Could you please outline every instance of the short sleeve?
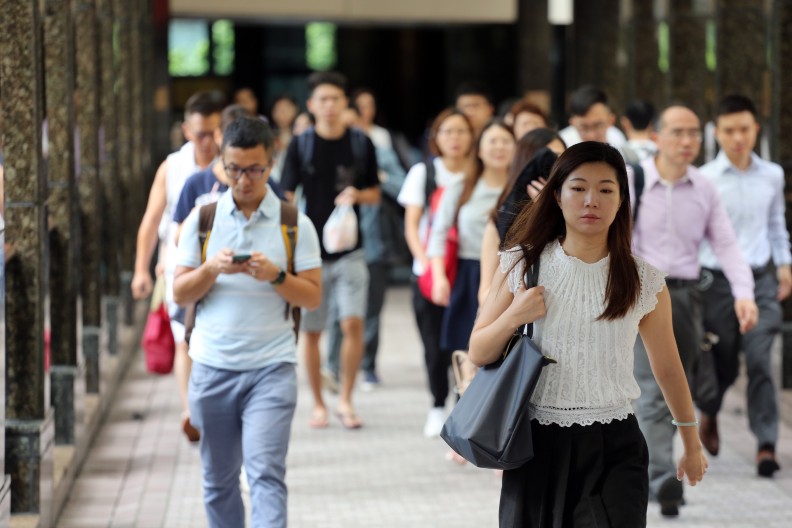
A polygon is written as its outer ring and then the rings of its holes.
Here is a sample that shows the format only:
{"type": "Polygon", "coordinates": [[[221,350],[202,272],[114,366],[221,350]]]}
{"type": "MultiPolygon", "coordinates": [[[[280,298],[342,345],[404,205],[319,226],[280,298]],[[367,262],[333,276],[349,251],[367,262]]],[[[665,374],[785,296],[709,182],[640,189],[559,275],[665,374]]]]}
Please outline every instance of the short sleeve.
{"type": "Polygon", "coordinates": [[[177,253],[177,265],[190,268],[198,268],[201,264],[201,253],[200,242],[198,238],[198,216],[199,208],[197,208],[189,214],[183,223],[179,238],[177,253]]]}
{"type": "Polygon", "coordinates": [[[186,181],[186,183],[181,192],[172,216],[173,221],[180,225],[185,220],[192,210],[195,204],[196,195],[193,183],[194,181],[192,177],[186,181]]]}
{"type": "Polygon", "coordinates": [[[281,173],[280,184],[283,190],[287,192],[293,192],[301,182],[301,170],[298,149],[299,137],[295,137],[289,144],[284,161],[281,173]]]}
{"type": "Polygon", "coordinates": [[[321,267],[322,263],[321,256],[321,248],[316,230],[310,219],[305,215],[300,213],[298,219],[298,231],[297,244],[295,250],[295,271],[297,273],[321,267]]]}
{"type": "Polygon", "coordinates": [[[426,202],[425,192],[426,178],[426,165],[422,162],[414,165],[409,171],[404,182],[397,198],[398,203],[403,206],[417,206],[424,207],[426,202]]]}
{"type": "Polygon", "coordinates": [[[637,310],[640,318],[653,311],[658,301],[657,296],[661,290],[665,287],[665,280],[666,274],[637,257],[635,258],[640,280],[640,292],[637,310]]]}
{"type": "Polygon", "coordinates": [[[498,252],[500,263],[499,270],[507,276],[507,281],[511,294],[516,292],[524,275],[524,263],[520,262],[523,257],[523,253],[520,247],[516,246],[507,250],[498,252]]]}

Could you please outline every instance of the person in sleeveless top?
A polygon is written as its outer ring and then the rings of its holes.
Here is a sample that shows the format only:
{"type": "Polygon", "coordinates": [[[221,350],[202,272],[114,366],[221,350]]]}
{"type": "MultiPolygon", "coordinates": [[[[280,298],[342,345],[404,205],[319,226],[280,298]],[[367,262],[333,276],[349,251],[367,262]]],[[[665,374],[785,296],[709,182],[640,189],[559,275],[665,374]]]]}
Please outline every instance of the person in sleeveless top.
{"type": "Polygon", "coordinates": [[[546,185],[533,203],[522,211],[506,237],[509,250],[502,252],[491,288],[472,333],[469,352],[471,360],[481,367],[497,360],[511,335],[522,325],[533,322],[535,343],[558,363],[544,368],[527,408],[532,427],[534,458],[521,468],[504,471],[499,512],[500,527],[561,527],[574,526],[645,527],[648,498],[648,451],[631,406],[640,391],[633,374],[633,346],[638,332],[646,344],[655,374],[682,437],[684,452],[678,464],[677,477],[695,485],[702,480],[708,466],[697,432],[695,411],[674,339],[669,295],[662,272],[630,253],[631,217],[626,167],[618,150],[601,142],[583,142],[565,151],[554,165],[546,185]],[[528,267],[540,263],[538,286],[526,290],[525,277],[528,267]]]}

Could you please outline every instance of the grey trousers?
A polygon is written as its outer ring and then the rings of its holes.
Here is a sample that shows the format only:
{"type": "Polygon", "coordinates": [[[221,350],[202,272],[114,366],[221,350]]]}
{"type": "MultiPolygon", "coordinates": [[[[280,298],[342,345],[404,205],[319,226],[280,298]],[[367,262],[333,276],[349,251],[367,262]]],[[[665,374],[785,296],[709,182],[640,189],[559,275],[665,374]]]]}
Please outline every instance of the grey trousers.
{"type": "MultiPolygon", "coordinates": [[[[650,497],[654,498],[660,486],[669,478],[676,478],[676,469],[673,456],[673,438],[677,428],[671,423],[672,417],[650,367],[646,350],[639,336],[634,349],[635,356],[634,373],[642,392],[634,405],[640,428],[646,440],[649,452],[649,485],[650,497]]],[[[691,379],[692,369],[699,352],[703,333],[702,326],[701,295],[694,285],[678,286],[669,285],[669,292],[671,296],[673,328],[683,367],[689,380],[691,379]]]]}
{"type": "Polygon", "coordinates": [[[758,446],[775,445],[778,437],[778,406],[776,390],[773,381],[770,353],[773,341],[781,329],[782,311],[776,297],[778,284],[772,273],[766,271],[755,276],[755,299],[759,309],[759,319],[756,327],[744,335],[739,334],[739,325],[733,309],[734,300],[727,279],[716,270],[712,286],[703,292],[704,312],[704,329],[719,336],[719,343],[712,348],[718,384],[718,393],[715,399],[700,405],[702,411],[709,416],[715,416],[720,410],[725,392],[735,381],[739,373],[739,353],[744,352],[748,380],[747,395],[748,417],[751,430],[757,440],[758,446]]]}

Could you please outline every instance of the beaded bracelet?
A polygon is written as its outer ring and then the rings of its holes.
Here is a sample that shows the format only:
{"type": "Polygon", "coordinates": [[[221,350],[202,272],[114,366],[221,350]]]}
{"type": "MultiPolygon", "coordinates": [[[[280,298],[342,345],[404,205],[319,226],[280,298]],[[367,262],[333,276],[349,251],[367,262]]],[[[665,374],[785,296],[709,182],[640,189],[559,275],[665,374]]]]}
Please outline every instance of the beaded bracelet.
{"type": "Polygon", "coordinates": [[[684,427],[686,426],[691,427],[698,426],[699,424],[699,420],[697,419],[691,422],[680,422],[675,419],[671,420],[672,425],[679,427],[684,427]]]}

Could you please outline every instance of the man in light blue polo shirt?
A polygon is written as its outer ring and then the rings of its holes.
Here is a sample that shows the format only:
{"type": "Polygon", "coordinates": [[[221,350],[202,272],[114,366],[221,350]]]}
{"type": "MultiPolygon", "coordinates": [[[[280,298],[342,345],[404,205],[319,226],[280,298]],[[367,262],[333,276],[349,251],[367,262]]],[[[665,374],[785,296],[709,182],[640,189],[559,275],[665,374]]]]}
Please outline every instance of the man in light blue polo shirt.
{"type": "Polygon", "coordinates": [[[193,364],[189,387],[190,420],[199,431],[205,505],[210,527],[245,527],[244,509],[239,486],[239,473],[243,462],[248,478],[252,508],[250,525],[258,527],[285,527],[287,523],[287,492],[285,484],[285,461],[296,400],[296,342],[292,321],[284,317],[287,304],[313,309],[321,303],[321,261],[319,240],[311,221],[300,213],[293,274],[287,274],[287,251],[281,231],[281,203],[266,183],[272,160],[273,135],[268,125],[256,119],[244,117],[233,122],[225,131],[222,148],[222,163],[231,182],[230,191],[220,196],[203,264],[198,236],[199,212],[194,210],[182,225],[174,287],[175,301],[182,305],[200,300],[190,343],[190,354],[193,364]]]}

